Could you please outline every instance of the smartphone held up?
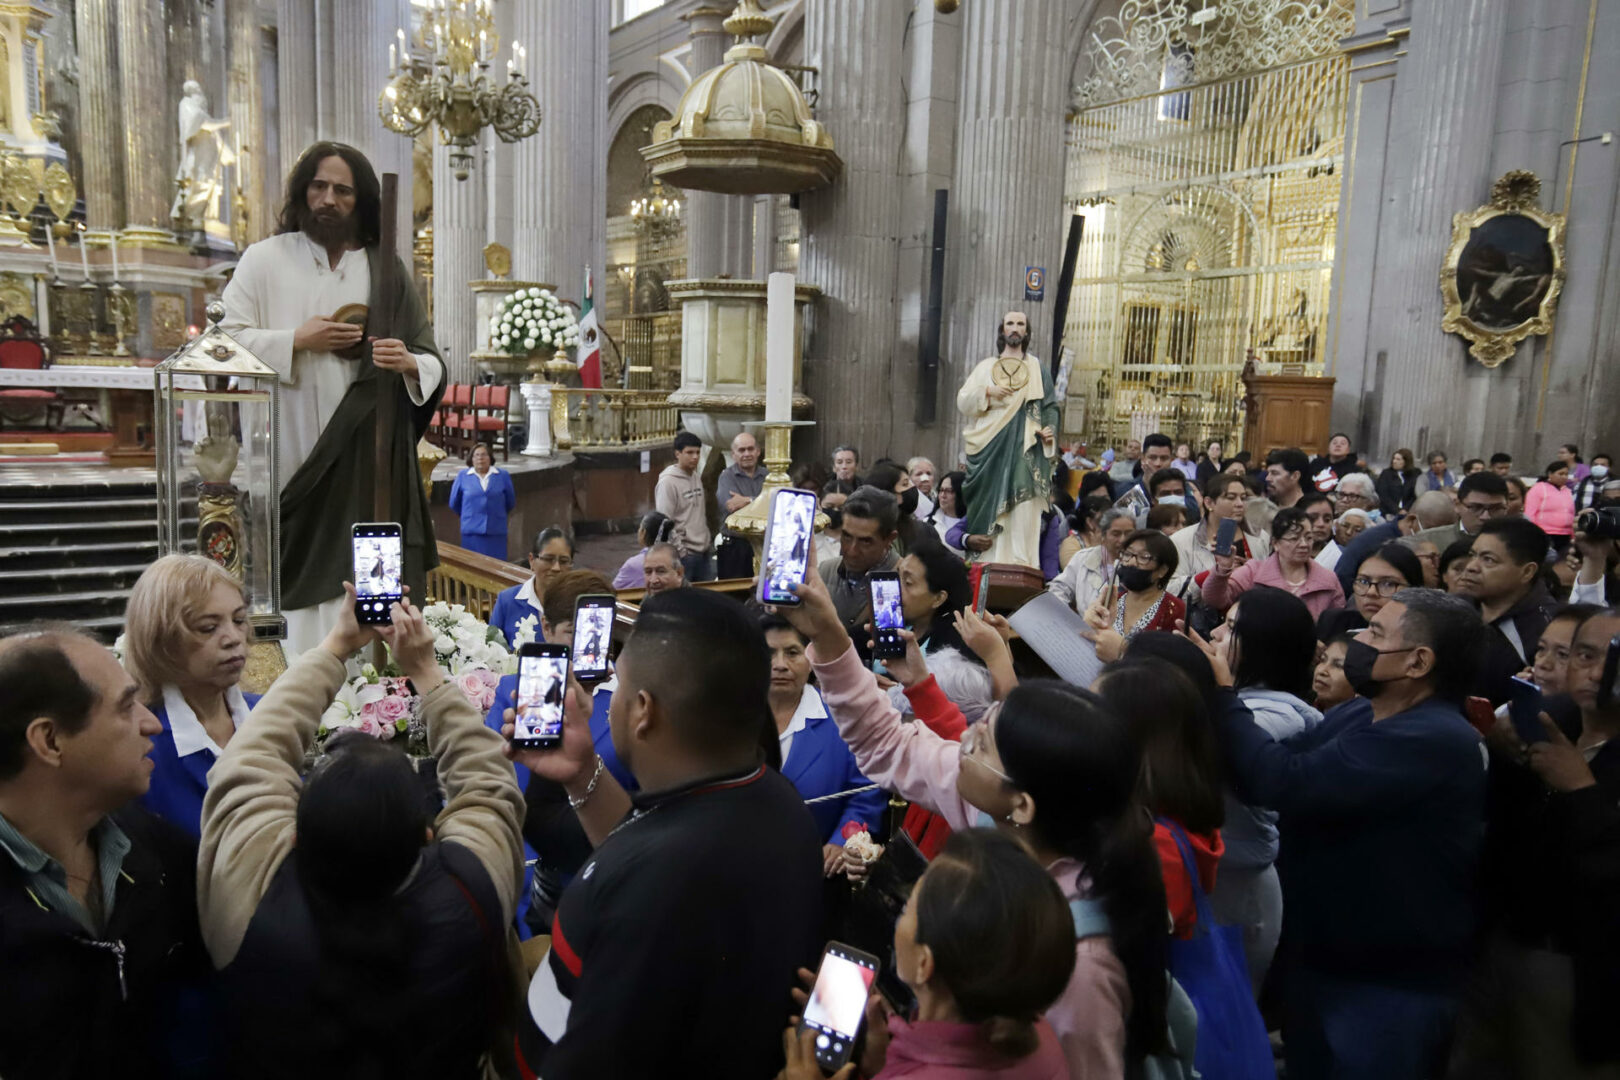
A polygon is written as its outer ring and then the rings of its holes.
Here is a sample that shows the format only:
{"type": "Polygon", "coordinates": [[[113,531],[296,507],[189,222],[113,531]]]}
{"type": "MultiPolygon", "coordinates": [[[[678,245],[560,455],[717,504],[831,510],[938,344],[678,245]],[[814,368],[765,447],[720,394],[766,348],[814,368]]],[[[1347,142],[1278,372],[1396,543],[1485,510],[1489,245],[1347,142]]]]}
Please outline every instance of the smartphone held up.
{"type": "Polygon", "coordinates": [[[763,545],[764,561],[759,577],[758,599],[766,605],[796,605],[800,599],[790,590],[790,586],[804,581],[813,554],[815,517],[818,501],[814,492],[783,487],[773,495],[763,545]]]}
{"type": "Polygon", "coordinates": [[[905,627],[901,601],[901,589],[898,573],[894,571],[874,571],[868,573],[868,586],[872,614],[873,644],[872,656],[879,659],[895,658],[905,655],[906,645],[899,632],[905,627]]]}
{"type": "Polygon", "coordinates": [[[829,1073],[842,1068],[851,1058],[864,1016],[870,989],[877,976],[879,962],[875,956],[833,940],[827,944],[803,1018],[804,1026],[815,1035],[815,1060],[829,1073]]]}
{"type": "Polygon", "coordinates": [[[574,676],[584,682],[592,682],[607,678],[610,670],[609,654],[616,608],[616,597],[606,594],[593,594],[578,597],[574,614],[572,658],[574,676]]]}
{"type": "Polygon", "coordinates": [[[514,731],[510,742],[517,749],[554,750],[562,745],[565,703],[568,694],[570,667],[568,647],[560,644],[534,642],[523,645],[519,654],[518,684],[514,712],[514,731]]]}
{"type": "Polygon", "coordinates": [[[356,523],[351,530],[353,566],[353,582],[356,590],[355,617],[361,625],[386,625],[392,622],[391,607],[404,598],[403,577],[403,550],[401,525],[393,522],[356,523]]]}

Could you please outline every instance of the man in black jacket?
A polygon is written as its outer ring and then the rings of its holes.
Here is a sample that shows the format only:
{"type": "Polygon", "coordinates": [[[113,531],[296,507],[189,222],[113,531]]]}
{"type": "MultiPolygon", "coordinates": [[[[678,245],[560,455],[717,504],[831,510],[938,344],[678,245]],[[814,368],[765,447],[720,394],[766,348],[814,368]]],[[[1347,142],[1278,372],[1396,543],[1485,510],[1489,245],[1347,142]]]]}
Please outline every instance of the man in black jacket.
{"type": "Polygon", "coordinates": [[[207,1075],[208,1023],[181,1024],[175,1005],[182,983],[206,971],[197,924],[195,883],[196,841],[133,805],[119,809],[147,791],[153,766],[147,754],[162,725],[138,700],[135,683],[106,648],[85,635],[66,629],[20,634],[0,642],[0,972],[0,1074],[11,1080],[83,1076],[158,1077],[207,1075]]]}
{"type": "Polygon", "coordinates": [[[1546,532],[1523,517],[1484,520],[1474,541],[1472,556],[1458,581],[1459,592],[1480,604],[1481,614],[1488,627],[1485,661],[1481,668],[1482,684],[1478,692],[1500,705],[1509,695],[1508,678],[1533,663],[1537,645],[1556,604],[1542,581],[1542,568],[1549,544],[1546,532]]]}

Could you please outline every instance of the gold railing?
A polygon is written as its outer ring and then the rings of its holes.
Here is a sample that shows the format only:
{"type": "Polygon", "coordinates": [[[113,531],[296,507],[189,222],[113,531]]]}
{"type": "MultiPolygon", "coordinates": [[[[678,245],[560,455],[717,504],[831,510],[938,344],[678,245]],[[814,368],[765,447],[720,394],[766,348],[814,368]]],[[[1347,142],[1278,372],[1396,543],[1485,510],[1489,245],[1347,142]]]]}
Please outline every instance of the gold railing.
{"type": "Polygon", "coordinates": [[[631,315],[612,322],[610,332],[615,332],[625,364],[629,367],[629,389],[673,390],[679,388],[681,377],[682,312],[675,310],[631,315]]]}
{"type": "Polygon", "coordinates": [[[669,444],[677,431],[678,409],[669,404],[667,391],[554,387],[552,391],[552,417],[553,436],[558,448],[587,450],[640,449],[669,444]]]}
{"type": "Polygon", "coordinates": [[[470,612],[487,623],[497,594],[510,586],[521,584],[531,577],[529,571],[514,564],[498,560],[442,541],[437,543],[439,565],[427,573],[428,601],[462,605],[470,612]]]}

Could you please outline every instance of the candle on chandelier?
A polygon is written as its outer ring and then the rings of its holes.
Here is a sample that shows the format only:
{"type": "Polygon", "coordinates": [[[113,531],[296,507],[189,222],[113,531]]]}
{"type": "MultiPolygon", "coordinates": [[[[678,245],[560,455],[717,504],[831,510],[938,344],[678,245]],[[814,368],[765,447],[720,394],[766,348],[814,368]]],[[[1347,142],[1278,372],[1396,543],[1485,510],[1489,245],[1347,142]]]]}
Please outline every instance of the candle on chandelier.
{"type": "Polygon", "coordinates": [[[398,72],[397,53],[396,45],[390,42],[389,49],[390,77],[397,76],[398,72]]]}
{"type": "Polygon", "coordinates": [[[766,377],[766,423],[791,422],[794,375],[794,306],[795,278],[793,274],[773,271],[767,280],[766,377]]]}
{"type": "Polygon", "coordinates": [[[519,60],[518,69],[518,73],[521,78],[526,78],[527,70],[527,58],[526,47],[519,45],[518,50],[519,60]]]}
{"type": "Polygon", "coordinates": [[[478,59],[481,64],[487,64],[489,58],[487,32],[483,30],[479,30],[479,37],[478,59]]]}

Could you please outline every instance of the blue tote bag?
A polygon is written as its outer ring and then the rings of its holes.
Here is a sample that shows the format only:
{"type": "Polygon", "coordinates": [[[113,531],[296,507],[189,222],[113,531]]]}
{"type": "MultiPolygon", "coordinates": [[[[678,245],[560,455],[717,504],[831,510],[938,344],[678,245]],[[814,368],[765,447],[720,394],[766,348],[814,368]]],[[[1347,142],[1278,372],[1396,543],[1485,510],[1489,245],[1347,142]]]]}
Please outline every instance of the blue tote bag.
{"type": "Polygon", "coordinates": [[[1199,1020],[1194,1062],[1204,1080],[1276,1080],[1276,1071],[1270,1042],[1251,990],[1240,926],[1218,926],[1206,895],[1202,889],[1189,840],[1181,826],[1163,817],[1157,819],[1174,837],[1193,892],[1197,924],[1191,939],[1170,938],[1168,953],[1171,973],[1193,1002],[1199,1020]]]}

